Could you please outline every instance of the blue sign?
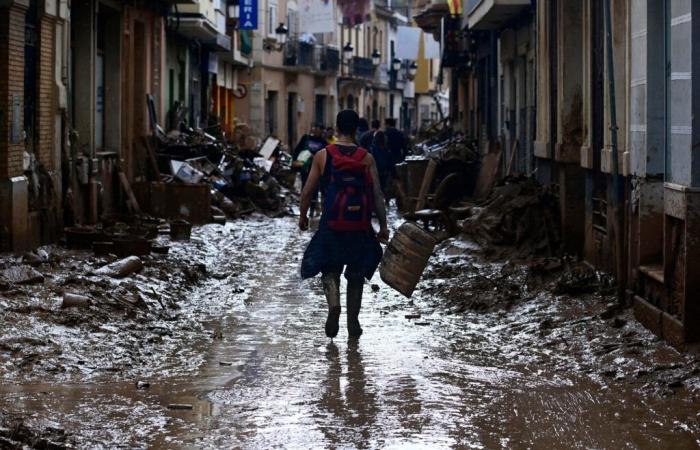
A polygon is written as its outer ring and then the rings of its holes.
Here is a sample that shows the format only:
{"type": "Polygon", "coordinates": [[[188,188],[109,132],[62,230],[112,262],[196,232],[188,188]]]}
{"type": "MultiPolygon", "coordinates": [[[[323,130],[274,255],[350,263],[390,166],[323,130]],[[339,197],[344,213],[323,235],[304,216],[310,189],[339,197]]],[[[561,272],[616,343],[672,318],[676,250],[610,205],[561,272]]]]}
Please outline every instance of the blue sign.
{"type": "Polygon", "coordinates": [[[258,28],[258,0],[240,0],[240,20],[239,18],[240,29],[245,30],[254,30],[258,28]]]}

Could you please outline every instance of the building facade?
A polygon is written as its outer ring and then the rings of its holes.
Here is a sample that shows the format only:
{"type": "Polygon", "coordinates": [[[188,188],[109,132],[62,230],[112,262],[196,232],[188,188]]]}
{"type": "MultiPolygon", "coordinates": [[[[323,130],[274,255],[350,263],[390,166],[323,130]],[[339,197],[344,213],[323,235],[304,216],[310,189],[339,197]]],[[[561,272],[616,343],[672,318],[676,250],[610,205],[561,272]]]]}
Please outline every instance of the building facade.
{"type": "Polygon", "coordinates": [[[698,58],[693,46],[698,11],[694,2],[638,0],[530,1],[468,0],[460,17],[439,2],[425,5],[417,18],[421,27],[442,36],[444,49],[442,65],[451,69],[450,118],[453,126],[479,142],[482,152],[503,151],[502,170],[513,160],[514,172],[532,175],[558,192],[564,250],[615,276],[624,289],[619,297],[634,307],[637,318],[654,332],[677,345],[699,340],[700,311],[690,297],[699,277],[695,270],[700,252],[697,244],[697,179],[694,147],[696,134],[695,68],[698,58]],[[610,4],[610,41],[606,39],[606,5],[610,4]]]}
{"type": "Polygon", "coordinates": [[[62,140],[67,109],[66,86],[66,24],[69,20],[67,1],[52,1],[20,0],[0,2],[0,250],[21,251],[55,239],[58,224],[62,222],[62,140]]]}

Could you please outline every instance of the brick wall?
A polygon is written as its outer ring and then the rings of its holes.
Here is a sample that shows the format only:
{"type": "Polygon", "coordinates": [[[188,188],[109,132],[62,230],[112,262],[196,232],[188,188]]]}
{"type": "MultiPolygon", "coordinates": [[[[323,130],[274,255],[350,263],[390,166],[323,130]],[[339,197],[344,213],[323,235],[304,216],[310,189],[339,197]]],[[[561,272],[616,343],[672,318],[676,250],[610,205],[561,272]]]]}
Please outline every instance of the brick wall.
{"type": "Polygon", "coordinates": [[[55,62],[55,20],[48,16],[42,16],[39,25],[39,52],[37,90],[37,115],[37,122],[38,126],[36,154],[38,160],[49,169],[53,167],[54,151],[55,84],[54,78],[55,62]]]}
{"type": "MultiPolygon", "coordinates": [[[[17,6],[9,8],[0,8],[0,110],[1,114],[0,123],[0,178],[14,177],[22,174],[22,167],[24,144],[10,144],[11,104],[11,99],[13,95],[22,101],[23,97],[24,83],[24,21],[25,10],[17,6]]],[[[20,125],[23,125],[23,104],[20,103],[20,125]]]]}

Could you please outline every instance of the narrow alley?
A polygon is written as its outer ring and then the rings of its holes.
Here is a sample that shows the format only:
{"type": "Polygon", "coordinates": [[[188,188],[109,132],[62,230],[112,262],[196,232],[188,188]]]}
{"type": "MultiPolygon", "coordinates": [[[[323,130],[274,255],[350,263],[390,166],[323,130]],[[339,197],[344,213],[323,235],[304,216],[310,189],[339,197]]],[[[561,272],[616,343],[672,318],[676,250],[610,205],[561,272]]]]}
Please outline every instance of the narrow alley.
{"type": "Polygon", "coordinates": [[[697,0],[0,0],[0,450],[223,449],[700,449],[700,120],[700,4],[697,0]]]}
{"type": "Polygon", "coordinates": [[[298,231],[293,217],[270,220],[260,216],[224,226],[208,225],[194,230],[192,242],[179,244],[170,258],[205,264],[206,275],[176,298],[179,318],[155,322],[163,341],[140,340],[129,319],[117,315],[94,331],[90,322],[72,326],[42,325],[43,340],[59,344],[71,334],[115,345],[68,346],[53,360],[59,371],[37,366],[31,372],[8,374],[0,387],[0,411],[22,421],[24,431],[81,448],[601,448],[696,448],[700,441],[697,393],[700,388],[698,361],[677,352],[623,314],[614,327],[597,315],[606,307],[605,298],[557,296],[542,291],[507,308],[458,312],[450,311],[444,298],[425,293],[452,277],[437,270],[438,266],[473,265],[484,273],[502,270],[503,263],[485,261],[476,244],[461,238],[445,241],[413,300],[406,300],[376,278],[365,286],[365,306],[360,317],[366,333],[358,340],[348,340],[345,329],[331,342],[322,331],[326,308],[319,280],[300,282],[298,261],[310,235],[298,231]],[[124,351],[135,352],[142,365],[122,362],[124,351]]]}

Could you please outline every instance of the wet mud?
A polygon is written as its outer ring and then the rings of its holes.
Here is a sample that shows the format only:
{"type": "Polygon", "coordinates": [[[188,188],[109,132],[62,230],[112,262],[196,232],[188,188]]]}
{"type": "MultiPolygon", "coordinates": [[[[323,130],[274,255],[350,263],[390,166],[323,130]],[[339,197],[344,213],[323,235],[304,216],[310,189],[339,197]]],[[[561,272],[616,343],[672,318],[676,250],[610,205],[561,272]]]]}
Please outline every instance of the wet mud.
{"type": "Polygon", "coordinates": [[[43,285],[24,286],[0,293],[4,345],[0,354],[0,448],[35,444],[43,438],[56,448],[671,448],[697,448],[700,443],[698,360],[693,352],[680,354],[637,324],[629,311],[616,311],[603,288],[573,294],[556,289],[558,279],[540,266],[484,258],[478,246],[463,238],[442,243],[413,299],[407,300],[383,284],[378,276],[366,284],[361,319],[364,335],[358,340],[347,339],[343,282],[341,332],[333,342],[324,336],[325,306],[320,279],[300,281],[298,271],[301,254],[311,235],[296,231],[294,218],[254,218],[221,226],[211,225],[194,230],[192,242],[175,245],[167,257],[152,258],[140,274],[119,281],[96,279],[86,274],[102,263],[79,255],[62,257],[76,265],[77,275],[59,265],[48,271],[43,285]],[[79,292],[92,292],[101,282],[107,299],[139,290],[146,306],[132,308],[115,299],[73,314],[58,307],[57,290],[70,275],[79,278],[79,292]],[[23,357],[35,353],[34,360],[22,367],[23,357]],[[152,289],[164,304],[147,294],[152,289]],[[61,319],[76,314],[76,321],[61,319]]]}

